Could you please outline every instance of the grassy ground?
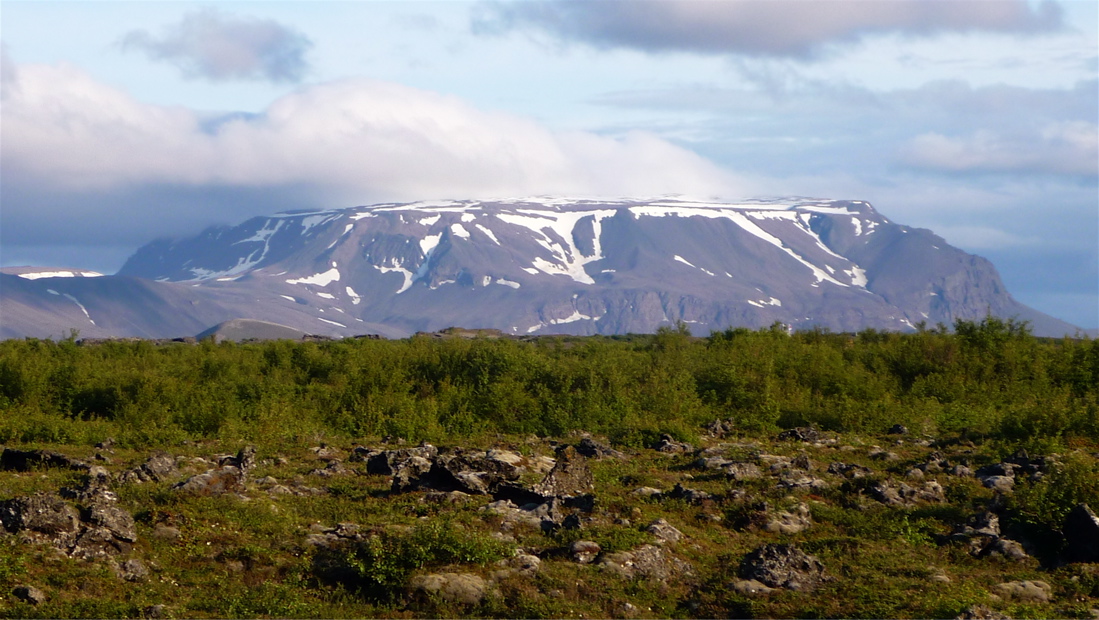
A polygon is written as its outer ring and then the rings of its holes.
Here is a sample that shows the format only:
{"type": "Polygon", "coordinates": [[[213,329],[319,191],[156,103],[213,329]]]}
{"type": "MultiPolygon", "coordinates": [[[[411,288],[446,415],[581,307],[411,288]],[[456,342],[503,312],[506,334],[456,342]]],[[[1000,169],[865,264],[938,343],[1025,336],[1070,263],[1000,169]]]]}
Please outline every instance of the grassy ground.
{"type": "MultiPolygon", "coordinates": [[[[941,539],[994,499],[976,478],[928,474],[945,488],[946,502],[890,508],[866,496],[867,480],[905,480],[905,473],[935,452],[951,461],[967,460],[973,469],[1006,457],[998,443],[927,445],[910,437],[827,434],[829,444],[777,441],[770,435],[706,439],[704,445],[732,458],[765,463],[767,455],[809,458],[809,473],[828,483],[823,489],[793,491],[777,488],[774,476],[740,482],[692,466],[697,456],[634,449],[626,459],[591,460],[597,504],[582,530],[547,534],[534,527],[521,527],[501,538],[499,517],[481,510],[492,498],[478,495],[454,504],[426,502],[424,492],[391,494],[388,477],[366,474],[361,463],[346,463],[355,473],[325,479],[308,472],[324,465],[306,441],[257,446],[259,462],[244,496],[190,497],[170,491],[172,481],[116,486],[120,504],[135,515],[139,539],[132,554],[151,569],[148,577],[135,583],[118,578],[106,561],[86,562],[67,558],[48,545],[23,544],[13,535],[0,535],[0,615],[7,617],[139,617],[157,613],[171,617],[877,617],[953,617],[978,604],[1014,617],[1092,617],[1099,604],[1099,564],[1058,565],[1056,531],[1048,522],[1061,506],[1091,491],[1069,475],[1095,467],[1094,446],[1082,445],[1060,457],[1070,472],[1033,485],[1022,483],[1002,510],[1001,525],[1032,548],[1032,556],[1020,561],[973,557],[965,546],[941,539]],[[371,565],[355,579],[334,579],[307,536],[342,522],[355,523],[404,554],[422,553],[423,567],[397,567],[385,574],[391,586],[383,592],[363,585],[382,568],[371,565]],[[829,580],[812,593],[781,591],[765,596],[738,595],[732,588],[743,556],[768,541],[793,543],[822,560],[829,580]],[[576,563],[565,550],[574,539],[595,540],[607,554],[656,542],[644,526],[663,518],[685,534],[682,541],[665,545],[670,555],[690,563],[691,573],[664,581],[622,579],[597,565],[576,563]],[[444,570],[492,576],[498,559],[519,549],[543,558],[535,577],[513,575],[497,580],[482,604],[472,606],[414,597],[405,584],[413,575],[444,570]],[[807,502],[814,525],[797,535],[770,534],[750,525],[745,518],[762,501],[775,510],[807,502]],[[1039,604],[998,600],[991,593],[996,583],[1036,579],[1052,584],[1053,601],[1039,604]],[[698,505],[675,499],[651,500],[632,494],[641,485],[669,491],[677,482],[714,496],[698,505]],[[326,490],[317,496],[270,495],[257,480],[267,476],[326,490]],[[459,540],[475,546],[469,561],[440,565],[438,548],[459,540]],[[824,471],[834,461],[864,465],[873,473],[853,482],[824,471]],[[22,583],[42,588],[49,599],[36,607],[6,595],[22,583]],[[171,541],[153,535],[157,527],[177,527],[180,537],[171,541]],[[896,454],[896,461],[870,457],[880,447],[896,454]]],[[[83,474],[61,468],[26,472],[0,471],[0,500],[80,484],[83,474]]],[[[237,451],[239,444],[195,442],[170,448],[171,455],[185,457],[180,477],[208,467],[187,459],[237,451]]],[[[548,439],[496,437],[463,443],[463,447],[507,447],[528,455],[554,455],[548,439]]],[[[117,448],[105,466],[113,472],[141,464],[149,453],[117,448]]],[[[35,444],[89,460],[97,450],[77,446],[35,444]]],[[[346,458],[356,441],[333,446],[346,458]]],[[[361,438],[362,445],[381,445],[379,438],[361,438]]]]}

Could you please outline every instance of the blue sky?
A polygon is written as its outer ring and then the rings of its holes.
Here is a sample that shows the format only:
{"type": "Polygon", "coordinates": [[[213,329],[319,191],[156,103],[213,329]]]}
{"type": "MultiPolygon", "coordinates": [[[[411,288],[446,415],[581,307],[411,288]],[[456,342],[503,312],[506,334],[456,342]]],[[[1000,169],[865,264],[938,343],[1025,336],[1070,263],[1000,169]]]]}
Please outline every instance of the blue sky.
{"type": "Polygon", "coordinates": [[[2,56],[0,261],[5,265],[59,265],[114,272],[134,249],[155,237],[193,234],[206,226],[286,209],[347,207],[381,201],[549,194],[632,196],[668,194],[724,198],[791,195],[868,200],[893,221],[932,229],[954,245],[993,260],[1016,299],[1085,328],[1099,327],[1099,3],[1089,0],[675,0],[472,2],[52,2],[3,0],[0,4],[2,56]]]}

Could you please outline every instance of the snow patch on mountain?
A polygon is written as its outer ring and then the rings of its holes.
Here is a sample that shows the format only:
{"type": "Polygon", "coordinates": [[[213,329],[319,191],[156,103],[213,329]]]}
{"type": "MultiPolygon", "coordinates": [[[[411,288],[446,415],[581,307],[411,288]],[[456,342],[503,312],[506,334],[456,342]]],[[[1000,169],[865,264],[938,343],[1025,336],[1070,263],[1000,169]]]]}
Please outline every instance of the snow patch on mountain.
{"type": "Polygon", "coordinates": [[[68,293],[64,293],[61,295],[67,298],[78,306],[79,308],[88,319],[90,323],[94,326],[97,324],[95,322],[91,317],[88,311],[84,305],[74,296],[68,293]]]}
{"type": "Polygon", "coordinates": [[[304,278],[290,279],[284,281],[289,284],[309,284],[323,287],[327,286],[333,282],[340,280],[340,271],[335,266],[324,272],[318,273],[304,278]]]}
{"type": "Polygon", "coordinates": [[[34,280],[44,278],[62,278],[85,277],[101,277],[103,274],[94,271],[78,270],[65,270],[61,271],[43,271],[18,273],[14,275],[29,280],[34,280]]]}

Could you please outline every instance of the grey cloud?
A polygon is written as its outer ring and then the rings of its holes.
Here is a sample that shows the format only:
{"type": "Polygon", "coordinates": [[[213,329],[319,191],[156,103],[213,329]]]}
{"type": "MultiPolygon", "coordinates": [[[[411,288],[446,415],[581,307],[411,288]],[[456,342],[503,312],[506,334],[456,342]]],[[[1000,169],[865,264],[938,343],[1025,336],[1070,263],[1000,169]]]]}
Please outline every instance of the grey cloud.
{"type": "Polygon", "coordinates": [[[309,67],[304,55],[313,45],[306,36],[275,21],[225,15],[213,9],[207,9],[185,15],[180,23],[167,27],[159,37],[141,29],[129,32],[120,41],[121,49],[142,51],[153,60],[171,62],[179,67],[187,77],[209,79],[215,81],[240,80],[264,80],[272,82],[298,82],[302,80],[309,67]]]}
{"type": "Polygon", "coordinates": [[[813,58],[838,45],[855,43],[867,35],[890,33],[930,35],[942,32],[988,31],[1018,33],[1034,33],[1062,28],[1062,9],[1057,3],[1047,0],[1034,7],[1025,0],[958,0],[944,1],[912,0],[630,0],[534,0],[527,2],[481,4],[473,19],[473,30],[479,34],[498,34],[518,29],[538,29],[565,40],[582,42],[601,47],[624,47],[653,52],[682,51],[698,53],[813,58]]]}
{"type": "Polygon", "coordinates": [[[858,87],[803,78],[795,72],[792,77],[762,78],[755,81],[758,90],[698,87],[661,90],[607,93],[592,103],[650,111],[667,119],[659,134],[675,137],[710,158],[752,173],[805,174],[859,170],[869,176],[890,177],[899,172],[1012,173],[1094,178],[1096,163],[1096,119],[1099,115],[1099,82],[1088,80],[1066,89],[1030,89],[999,84],[975,88],[964,82],[941,81],[917,88],[878,93],[858,87]]]}
{"type": "Polygon", "coordinates": [[[1056,123],[1045,127],[1039,132],[1008,135],[991,131],[981,131],[962,136],[949,136],[938,133],[928,133],[917,136],[901,148],[901,162],[925,170],[952,173],[1015,173],[1077,175],[1087,177],[1099,177],[1099,127],[1092,123],[1076,121],[1065,123],[1056,123]]]}

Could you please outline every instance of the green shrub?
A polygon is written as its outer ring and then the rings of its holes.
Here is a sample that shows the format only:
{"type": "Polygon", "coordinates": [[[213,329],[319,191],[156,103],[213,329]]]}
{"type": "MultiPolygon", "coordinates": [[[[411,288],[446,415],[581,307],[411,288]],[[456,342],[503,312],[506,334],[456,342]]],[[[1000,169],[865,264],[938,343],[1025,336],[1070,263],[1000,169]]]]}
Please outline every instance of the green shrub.
{"type": "Polygon", "coordinates": [[[513,555],[514,546],[482,534],[459,528],[446,519],[436,519],[420,525],[405,533],[385,533],[358,543],[346,556],[345,562],[356,577],[354,582],[368,598],[380,601],[390,600],[402,590],[408,577],[413,571],[427,567],[455,564],[486,564],[513,555]]]}

